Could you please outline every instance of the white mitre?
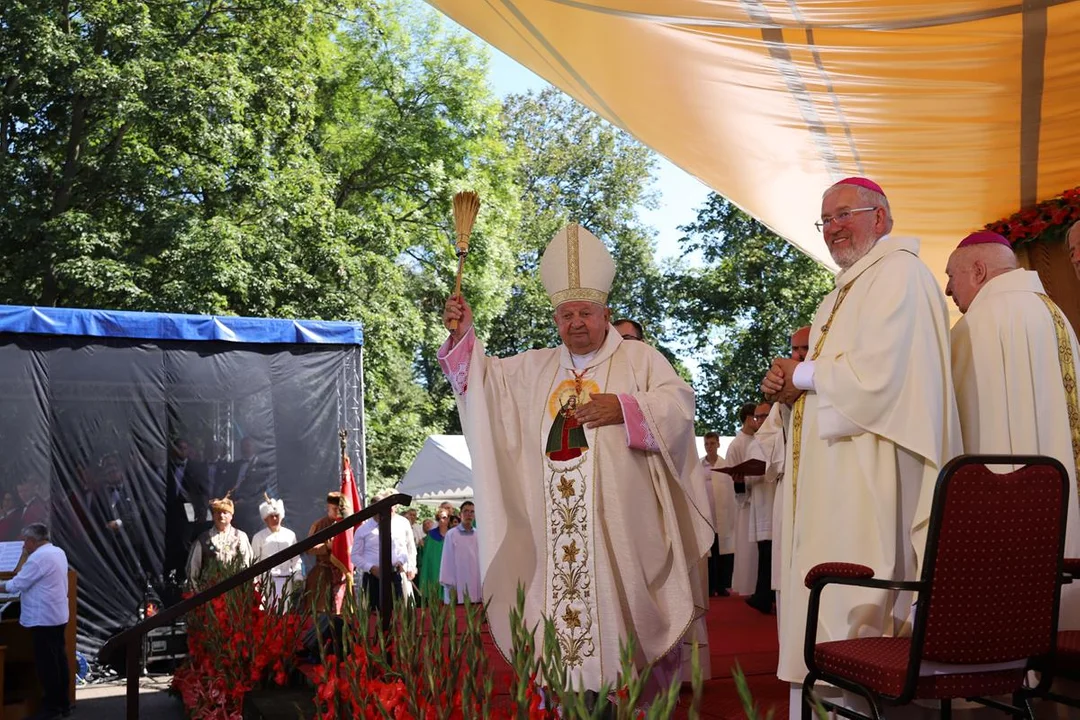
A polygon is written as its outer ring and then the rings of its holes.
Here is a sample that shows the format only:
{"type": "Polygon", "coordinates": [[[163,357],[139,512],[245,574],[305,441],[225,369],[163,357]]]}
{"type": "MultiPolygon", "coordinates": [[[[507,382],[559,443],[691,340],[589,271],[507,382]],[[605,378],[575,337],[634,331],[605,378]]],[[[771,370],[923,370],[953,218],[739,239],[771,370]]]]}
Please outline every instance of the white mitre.
{"type": "Polygon", "coordinates": [[[549,242],[540,263],[541,279],[554,306],[573,301],[587,301],[605,305],[615,274],[615,265],[612,257],[600,239],[575,223],[570,223],[549,242]]]}
{"type": "Polygon", "coordinates": [[[265,501],[259,505],[260,516],[264,521],[270,514],[275,514],[284,519],[284,505],[282,499],[270,499],[268,496],[265,501]]]}

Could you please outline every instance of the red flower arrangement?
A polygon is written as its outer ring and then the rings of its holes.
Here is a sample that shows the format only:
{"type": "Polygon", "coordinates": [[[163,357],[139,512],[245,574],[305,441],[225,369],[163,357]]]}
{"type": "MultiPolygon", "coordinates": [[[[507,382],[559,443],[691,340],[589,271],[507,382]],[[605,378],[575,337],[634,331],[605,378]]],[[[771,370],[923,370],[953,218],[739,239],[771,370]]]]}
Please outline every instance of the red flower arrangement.
{"type": "Polygon", "coordinates": [[[1013,214],[1009,217],[986,225],[985,229],[995,232],[1006,238],[1016,247],[1038,239],[1051,242],[1062,240],[1069,226],[1080,219],[1080,187],[1065,191],[1059,196],[1013,214]]]}
{"type": "Polygon", "coordinates": [[[271,684],[285,685],[293,666],[293,659],[300,646],[301,615],[280,612],[278,607],[263,608],[264,600],[252,585],[231,591],[190,612],[187,617],[188,660],[173,674],[172,689],[179,694],[190,717],[217,720],[241,720],[244,696],[253,689],[271,684]]]}

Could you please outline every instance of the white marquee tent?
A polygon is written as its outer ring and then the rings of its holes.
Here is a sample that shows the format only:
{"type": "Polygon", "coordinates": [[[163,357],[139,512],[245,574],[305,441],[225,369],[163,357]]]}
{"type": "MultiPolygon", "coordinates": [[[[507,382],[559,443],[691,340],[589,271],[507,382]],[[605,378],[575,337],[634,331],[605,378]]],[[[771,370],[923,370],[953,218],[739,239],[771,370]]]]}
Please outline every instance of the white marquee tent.
{"type": "MultiPolygon", "coordinates": [[[[460,435],[431,435],[426,440],[414,461],[397,487],[398,491],[412,496],[414,503],[437,505],[447,500],[456,504],[473,497],[471,459],[464,437],[460,435]]],[[[724,455],[733,437],[721,437],[720,454],[724,455]]],[[[698,455],[704,456],[703,438],[697,437],[698,455]]]]}

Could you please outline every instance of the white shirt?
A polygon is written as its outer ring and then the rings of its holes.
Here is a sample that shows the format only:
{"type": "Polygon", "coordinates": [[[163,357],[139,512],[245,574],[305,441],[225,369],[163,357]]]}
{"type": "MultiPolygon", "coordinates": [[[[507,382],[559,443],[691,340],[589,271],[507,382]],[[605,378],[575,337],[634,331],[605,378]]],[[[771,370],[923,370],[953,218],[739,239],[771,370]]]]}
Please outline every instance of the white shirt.
{"type": "MultiPolygon", "coordinates": [[[[272,531],[267,527],[256,533],[251,543],[254,563],[262,560],[287,549],[296,543],[296,537],[293,531],[280,525],[276,532],[272,531]]],[[[302,563],[302,559],[298,556],[290,560],[282,563],[274,567],[269,573],[273,576],[280,577],[299,576],[302,563]]]]}
{"type": "MultiPolygon", "coordinates": [[[[477,534],[475,527],[466,533],[463,524],[449,530],[444,539],[440,571],[440,583],[455,590],[458,603],[464,603],[466,594],[471,602],[483,602],[477,534]]],[[[449,592],[445,597],[449,601],[449,592]]]]}
{"type": "MultiPolygon", "coordinates": [[[[707,495],[710,511],[710,520],[715,530],[717,524],[716,503],[714,492],[714,474],[711,470],[715,465],[706,458],[701,458],[701,464],[705,470],[707,495]]],[[[717,455],[717,462],[723,459],[717,455]]]]}
{"type": "Polygon", "coordinates": [[[20,624],[25,627],[66,625],[69,619],[68,582],[68,563],[64,551],[48,542],[30,554],[18,574],[6,583],[6,590],[11,593],[20,593],[21,610],[20,624]]]}
{"type": "MultiPolygon", "coordinates": [[[[368,572],[379,565],[379,539],[378,518],[373,517],[358,526],[355,532],[351,559],[355,568],[364,572],[368,572]]],[[[416,572],[416,547],[411,525],[405,517],[393,513],[391,520],[391,563],[394,567],[399,565],[407,572],[416,572]]]]}

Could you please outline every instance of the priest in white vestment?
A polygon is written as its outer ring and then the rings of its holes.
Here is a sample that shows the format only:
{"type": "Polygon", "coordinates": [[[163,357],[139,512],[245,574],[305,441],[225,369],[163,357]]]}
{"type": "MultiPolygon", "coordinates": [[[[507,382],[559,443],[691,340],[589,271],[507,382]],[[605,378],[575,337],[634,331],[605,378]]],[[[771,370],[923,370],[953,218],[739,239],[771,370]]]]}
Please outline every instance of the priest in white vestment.
{"type": "Polygon", "coordinates": [[[440,570],[440,582],[446,590],[444,597],[448,604],[456,597],[456,603],[460,604],[466,601],[482,603],[483,599],[481,582],[478,537],[474,526],[475,516],[475,509],[473,501],[464,501],[461,506],[461,523],[448,531],[444,539],[440,570]]]}
{"type": "MultiPolygon", "coordinates": [[[[820,226],[831,255],[840,268],[835,288],[818,307],[811,330],[812,355],[804,362],[778,357],[762,384],[763,391],[793,405],[783,496],[782,571],[779,678],[797,684],[805,679],[803,647],[809,590],[803,585],[807,572],[819,563],[836,561],[869,565],[881,579],[915,580],[919,575],[933,491],[940,468],[962,450],[950,369],[948,314],[945,301],[932,273],[918,257],[918,240],[890,236],[892,218],[887,199],[879,186],[865,178],[850,178],[833,185],[823,196],[820,226]]],[[[906,632],[912,597],[879,590],[837,586],[821,597],[818,642],[870,636],[892,636],[906,632]]],[[[792,712],[797,713],[801,702],[793,695],[792,712]]]]}
{"type": "MultiPolygon", "coordinates": [[[[749,596],[754,592],[757,577],[758,557],[756,540],[752,538],[751,525],[751,481],[759,478],[740,475],[736,477],[726,473],[717,473],[720,481],[732,482],[736,499],[735,550],[732,590],[736,595],[749,596]]],[[[725,453],[725,467],[732,468],[752,459],[764,461],[764,455],[754,438],[758,423],[755,413],[756,403],[746,403],[739,410],[740,427],[725,453]]]]}
{"type": "Polygon", "coordinates": [[[487,357],[473,327],[471,311],[460,295],[447,299],[443,320],[452,333],[437,355],[454,391],[472,459],[476,505],[485,518],[479,530],[482,581],[492,636],[504,656],[512,650],[508,618],[520,585],[525,591],[525,623],[531,628],[545,616],[552,620],[568,674],[575,686],[595,691],[619,676],[619,645],[631,634],[636,642],[635,666],[658,661],[668,680],[677,676],[687,631],[704,612],[707,600],[698,567],[713,539],[695,442],[693,392],[658,351],[643,342],[625,341],[611,325],[606,299],[614,274],[614,262],[599,239],[573,223],[553,238],[542,258],[539,272],[555,308],[555,320],[563,345],[504,358],[487,357]]]}
{"type": "MultiPolygon", "coordinates": [[[[1065,315],[1047,295],[1037,273],[1019,268],[1009,241],[994,232],[979,232],[966,237],[950,257],[946,269],[949,279],[946,291],[964,315],[952,329],[952,366],[966,454],[1033,454],[1050,456],[1060,461],[1069,473],[1069,496],[1065,557],[1080,557],[1080,508],[1077,496],[1077,457],[1071,438],[1080,435],[1080,401],[1076,395],[1080,353],[1075,333],[1065,315]]],[[[1080,585],[1073,583],[1062,586],[1059,630],[1080,630],[1080,585]]]]}
{"type": "Polygon", "coordinates": [[[737,506],[733,484],[728,476],[712,472],[713,468],[724,467],[725,458],[719,453],[720,437],[717,432],[711,431],[705,434],[703,438],[706,454],[701,463],[706,475],[706,491],[710,509],[710,517],[715,533],[709,559],[709,596],[728,597],[731,586],[734,563],[734,529],[737,506]]]}
{"type": "MultiPolygon", "coordinates": [[[[779,624],[779,614],[781,606],[779,591],[782,586],[781,573],[784,563],[782,555],[783,498],[782,489],[791,415],[791,406],[781,402],[777,402],[772,405],[768,416],[755,435],[765,457],[766,466],[765,479],[777,485],[773,500],[772,530],[773,536],[772,549],[771,586],[776,595],[776,608],[779,624]]],[[[790,357],[800,362],[806,359],[809,352],[810,326],[804,326],[795,331],[790,337],[791,351],[790,357]]]]}

